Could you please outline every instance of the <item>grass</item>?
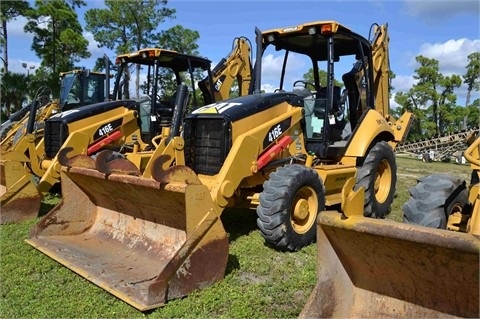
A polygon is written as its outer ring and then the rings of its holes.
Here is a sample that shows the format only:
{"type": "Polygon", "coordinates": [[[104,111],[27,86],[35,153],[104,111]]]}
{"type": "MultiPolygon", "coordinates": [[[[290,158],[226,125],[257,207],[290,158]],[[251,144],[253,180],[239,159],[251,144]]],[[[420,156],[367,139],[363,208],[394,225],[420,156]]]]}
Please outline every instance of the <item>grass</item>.
{"type": "MultiPolygon", "coordinates": [[[[1,281],[0,318],[179,318],[297,318],[316,282],[316,245],[311,245],[296,253],[283,253],[266,246],[256,226],[255,212],[243,210],[229,210],[223,214],[222,219],[230,240],[230,251],[225,279],[201,291],[195,292],[185,298],[170,301],[166,306],[148,312],[142,313],[47,257],[24,242],[36,220],[0,226],[0,277],[1,281]]],[[[389,218],[399,221],[402,219],[401,206],[408,198],[408,188],[415,185],[418,177],[434,173],[446,173],[462,177],[469,180],[470,168],[464,165],[441,163],[424,163],[415,159],[397,158],[397,189],[389,218]]],[[[45,200],[42,205],[43,212],[48,212],[59,199],[53,196],[45,200]]]]}

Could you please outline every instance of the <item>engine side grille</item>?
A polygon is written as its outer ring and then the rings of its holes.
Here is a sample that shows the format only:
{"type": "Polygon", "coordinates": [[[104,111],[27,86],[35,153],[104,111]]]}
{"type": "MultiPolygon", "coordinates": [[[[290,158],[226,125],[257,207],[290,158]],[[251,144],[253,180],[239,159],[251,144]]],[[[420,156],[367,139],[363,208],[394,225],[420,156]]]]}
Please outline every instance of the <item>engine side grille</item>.
{"type": "Polygon", "coordinates": [[[48,158],[54,158],[62,146],[66,139],[69,133],[68,130],[68,125],[62,121],[47,120],[45,123],[44,139],[45,147],[45,153],[48,158]]]}
{"type": "Polygon", "coordinates": [[[223,165],[231,146],[230,125],[223,117],[217,117],[215,118],[194,118],[186,119],[184,132],[185,142],[185,158],[187,166],[193,169],[197,174],[214,175],[218,173],[223,165]]]}

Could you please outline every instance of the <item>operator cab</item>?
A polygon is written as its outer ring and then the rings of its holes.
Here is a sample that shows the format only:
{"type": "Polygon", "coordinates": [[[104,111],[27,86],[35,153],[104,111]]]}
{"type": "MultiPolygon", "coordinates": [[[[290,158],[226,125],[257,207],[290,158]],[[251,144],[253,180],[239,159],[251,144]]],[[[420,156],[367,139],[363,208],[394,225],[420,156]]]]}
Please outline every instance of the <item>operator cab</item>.
{"type": "Polygon", "coordinates": [[[309,80],[298,80],[294,82],[294,92],[301,98],[304,115],[303,127],[306,148],[310,153],[314,153],[321,158],[340,156],[345,153],[351,134],[356,128],[362,115],[369,108],[373,108],[373,73],[369,66],[373,65],[369,41],[332,20],[305,24],[283,29],[277,29],[261,33],[257,28],[257,62],[255,69],[254,92],[260,92],[261,80],[268,77],[267,81],[280,79],[276,91],[286,91],[285,84],[296,78],[302,77],[309,80]],[[273,72],[272,68],[263,67],[263,75],[261,64],[275,61],[277,65],[282,65],[279,76],[273,77],[269,73],[273,72]]]}
{"type": "Polygon", "coordinates": [[[203,58],[179,53],[175,51],[153,48],[141,50],[137,52],[118,56],[115,62],[119,67],[114,89],[114,96],[118,99],[137,99],[136,107],[138,108],[141,131],[141,138],[143,142],[150,144],[153,138],[162,133],[169,133],[177,110],[182,118],[187,109],[194,109],[207,103],[212,103],[212,94],[202,100],[196,94],[196,84],[206,71],[210,75],[210,61],[203,58]],[[136,87],[135,78],[139,81],[136,87]]]}
{"type": "Polygon", "coordinates": [[[70,110],[78,107],[97,103],[105,101],[105,83],[106,75],[102,73],[90,72],[90,70],[84,69],[73,70],[73,71],[60,73],[61,84],[59,101],[62,111],[70,110]]]}

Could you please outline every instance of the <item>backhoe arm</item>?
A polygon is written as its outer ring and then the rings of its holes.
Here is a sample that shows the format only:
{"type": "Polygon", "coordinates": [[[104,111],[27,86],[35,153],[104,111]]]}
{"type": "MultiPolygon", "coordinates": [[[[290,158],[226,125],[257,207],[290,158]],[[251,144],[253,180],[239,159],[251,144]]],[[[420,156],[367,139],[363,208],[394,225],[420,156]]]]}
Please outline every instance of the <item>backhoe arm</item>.
{"type": "Polygon", "coordinates": [[[375,101],[377,111],[381,113],[388,122],[390,116],[389,111],[389,57],[388,47],[389,45],[389,37],[387,29],[389,25],[374,25],[374,37],[371,42],[372,48],[372,54],[374,73],[374,92],[376,92],[375,101]]]}
{"type": "Polygon", "coordinates": [[[252,68],[250,56],[251,48],[248,39],[244,37],[240,37],[234,39],[234,45],[232,50],[227,57],[222,59],[215,67],[212,71],[212,81],[206,78],[199,82],[199,86],[203,93],[208,95],[213,91],[209,89],[210,83],[213,83],[214,89],[215,101],[221,101],[230,98],[230,91],[236,80],[239,88],[239,96],[247,95],[251,79],[252,68]]]}

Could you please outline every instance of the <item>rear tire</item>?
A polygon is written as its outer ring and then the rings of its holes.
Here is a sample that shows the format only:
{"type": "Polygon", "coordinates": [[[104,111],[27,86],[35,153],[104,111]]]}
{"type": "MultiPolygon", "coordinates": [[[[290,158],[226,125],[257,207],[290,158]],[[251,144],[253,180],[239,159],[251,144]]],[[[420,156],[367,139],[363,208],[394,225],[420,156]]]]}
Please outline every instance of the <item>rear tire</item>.
{"type": "Polygon", "coordinates": [[[325,199],[323,183],[317,172],[312,169],[299,164],[294,164],[281,167],[271,174],[269,179],[263,185],[264,190],[259,197],[260,203],[257,207],[257,224],[263,236],[268,243],[277,249],[284,251],[296,251],[308,245],[314,241],[316,236],[316,218],[319,212],[325,209],[325,199]]]}
{"type": "Polygon", "coordinates": [[[396,164],[394,154],[392,149],[386,141],[380,141],[373,146],[368,153],[364,161],[363,165],[358,168],[357,175],[357,181],[354,190],[358,190],[360,187],[364,187],[365,192],[364,207],[364,216],[376,218],[385,218],[386,214],[388,213],[394,197],[396,181],[396,164]]]}
{"type": "Polygon", "coordinates": [[[410,198],[402,207],[404,215],[403,222],[415,224],[433,228],[446,229],[448,217],[457,212],[462,212],[464,208],[468,205],[468,191],[464,180],[450,176],[441,174],[434,174],[419,179],[417,185],[410,188],[410,198]]]}

